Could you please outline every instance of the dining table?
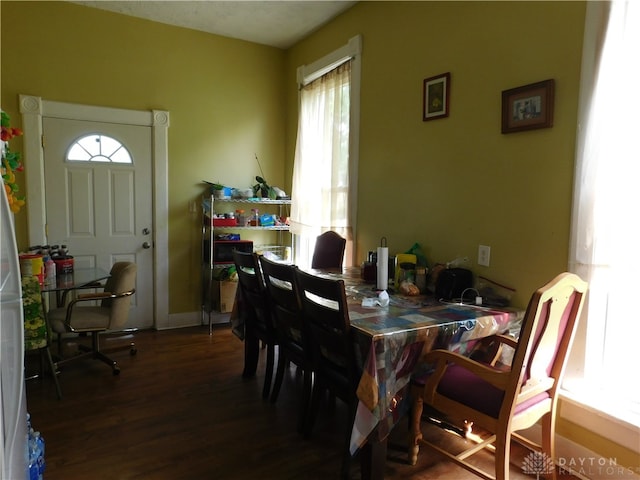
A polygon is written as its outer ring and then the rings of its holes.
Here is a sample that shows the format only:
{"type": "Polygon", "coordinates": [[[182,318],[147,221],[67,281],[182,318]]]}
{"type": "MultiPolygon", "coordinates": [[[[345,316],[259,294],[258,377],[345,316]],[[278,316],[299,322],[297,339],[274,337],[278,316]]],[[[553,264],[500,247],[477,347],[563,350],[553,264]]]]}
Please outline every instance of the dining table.
{"type": "MultiPolygon", "coordinates": [[[[412,378],[424,376],[430,371],[430,365],[423,360],[428,352],[436,348],[443,348],[469,355],[479,339],[499,333],[509,333],[517,337],[525,311],[517,308],[474,305],[454,301],[445,302],[428,294],[413,296],[402,295],[391,288],[382,293],[361,278],[361,268],[351,267],[342,269],[310,270],[313,274],[326,278],[344,281],[356,357],[363,369],[357,389],[358,405],[351,432],[350,451],[353,456],[361,450],[362,478],[378,480],[383,478],[387,453],[387,438],[392,429],[410,409],[409,387],[412,378]]],[[[245,363],[243,377],[256,374],[258,342],[245,340],[245,363]]],[[[242,339],[243,325],[237,322],[241,315],[232,315],[232,325],[235,333],[242,339]]]]}

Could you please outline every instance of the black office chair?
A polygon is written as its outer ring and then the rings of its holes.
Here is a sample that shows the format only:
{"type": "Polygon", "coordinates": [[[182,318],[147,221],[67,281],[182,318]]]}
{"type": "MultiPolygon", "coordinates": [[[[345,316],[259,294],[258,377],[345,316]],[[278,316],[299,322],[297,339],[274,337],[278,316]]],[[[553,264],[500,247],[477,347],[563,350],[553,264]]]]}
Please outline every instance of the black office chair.
{"type": "Polygon", "coordinates": [[[337,233],[333,231],[327,231],[317,237],[312,260],[311,268],[316,269],[329,269],[334,268],[338,269],[342,268],[344,254],[346,246],[346,240],[337,233]]]}
{"type": "Polygon", "coordinates": [[[234,250],[232,254],[238,277],[238,282],[242,297],[242,310],[241,314],[245,316],[245,349],[252,341],[262,341],[267,350],[267,358],[262,396],[268,398],[271,386],[275,356],[275,347],[278,343],[278,338],[274,322],[271,313],[268,295],[259,263],[257,253],[247,253],[234,250]]]}
{"type": "Polygon", "coordinates": [[[302,304],[303,321],[307,323],[309,331],[314,375],[314,380],[310,405],[304,432],[307,437],[311,435],[319,406],[320,395],[326,390],[346,403],[349,408],[345,426],[346,431],[341,472],[341,478],[348,478],[351,457],[350,450],[351,429],[356,415],[358,400],[356,393],[361,373],[356,360],[345,291],[344,281],[321,278],[296,269],[295,276],[302,304]]]}

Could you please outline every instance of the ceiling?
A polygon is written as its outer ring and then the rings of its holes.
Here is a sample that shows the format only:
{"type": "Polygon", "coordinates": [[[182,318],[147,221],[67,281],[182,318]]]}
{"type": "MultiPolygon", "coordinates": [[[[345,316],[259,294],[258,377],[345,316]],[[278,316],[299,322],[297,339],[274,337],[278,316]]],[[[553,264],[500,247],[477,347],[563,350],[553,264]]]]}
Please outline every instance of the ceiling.
{"type": "Polygon", "coordinates": [[[173,25],[285,49],[293,45],[356,3],[355,1],[274,1],[256,1],[164,0],[130,0],[128,1],[74,1],[74,3],[173,25]]]}

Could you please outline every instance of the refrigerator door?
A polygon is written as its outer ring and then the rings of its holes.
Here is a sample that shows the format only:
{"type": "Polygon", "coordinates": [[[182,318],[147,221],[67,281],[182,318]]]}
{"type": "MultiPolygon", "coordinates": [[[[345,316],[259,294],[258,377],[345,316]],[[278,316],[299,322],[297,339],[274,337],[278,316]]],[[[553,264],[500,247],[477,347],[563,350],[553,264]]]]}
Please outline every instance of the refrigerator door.
{"type": "Polygon", "coordinates": [[[2,480],[10,480],[27,478],[28,447],[27,449],[26,402],[24,372],[24,330],[21,294],[21,284],[18,254],[16,246],[12,215],[9,208],[4,187],[0,196],[0,372],[0,472],[2,480]]]}

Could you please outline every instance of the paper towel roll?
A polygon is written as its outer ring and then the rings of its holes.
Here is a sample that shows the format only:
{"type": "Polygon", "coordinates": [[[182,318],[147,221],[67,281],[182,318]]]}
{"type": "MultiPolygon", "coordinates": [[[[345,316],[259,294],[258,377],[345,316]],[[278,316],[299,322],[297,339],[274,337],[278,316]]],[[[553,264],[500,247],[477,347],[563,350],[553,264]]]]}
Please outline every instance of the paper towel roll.
{"type": "Polygon", "coordinates": [[[377,277],[376,288],[379,290],[387,290],[388,286],[388,247],[377,247],[377,277]]]}

